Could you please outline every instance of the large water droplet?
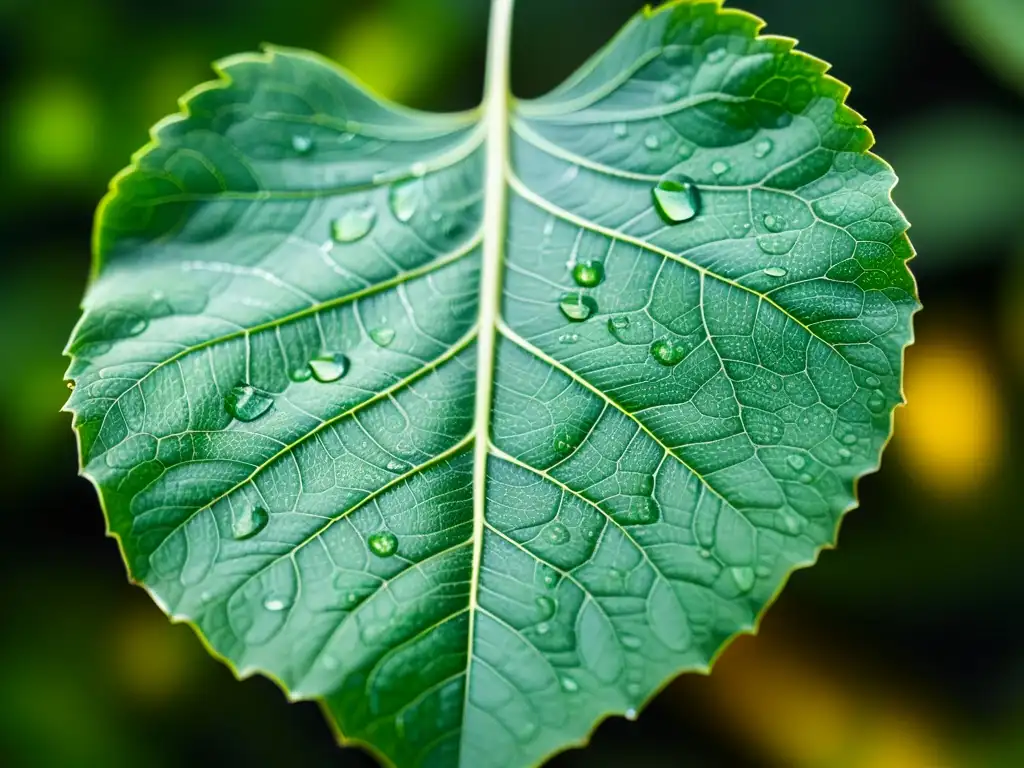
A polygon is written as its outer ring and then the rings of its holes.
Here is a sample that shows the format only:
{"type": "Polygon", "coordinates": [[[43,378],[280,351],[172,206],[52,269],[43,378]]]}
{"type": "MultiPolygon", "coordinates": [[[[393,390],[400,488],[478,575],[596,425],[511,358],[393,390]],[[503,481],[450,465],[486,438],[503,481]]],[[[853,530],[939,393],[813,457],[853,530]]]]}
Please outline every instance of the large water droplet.
{"type": "Polygon", "coordinates": [[[346,211],[343,215],[333,221],[331,232],[332,238],[338,243],[351,243],[360,240],[370,232],[376,221],[377,213],[374,207],[367,205],[346,211]]]}
{"type": "Polygon", "coordinates": [[[571,693],[578,691],[579,687],[575,680],[567,676],[563,676],[560,681],[561,686],[564,691],[571,693]]]}
{"type": "Polygon", "coordinates": [[[733,579],[740,591],[747,592],[753,588],[755,581],[755,572],[751,567],[747,566],[735,567],[729,569],[733,579]]]}
{"type": "Polygon", "coordinates": [[[578,262],[574,267],[572,274],[575,281],[579,286],[587,288],[595,287],[601,283],[604,277],[604,265],[600,262],[594,261],[578,262]]]}
{"type": "Polygon", "coordinates": [[[786,226],[786,222],[785,218],[779,215],[771,214],[765,214],[762,219],[764,227],[770,232],[777,233],[782,231],[786,226]]]}
{"type": "Polygon", "coordinates": [[[305,135],[297,134],[293,136],[291,141],[293,150],[299,154],[306,154],[312,149],[313,143],[313,139],[305,135]]]}
{"type": "Polygon", "coordinates": [[[567,527],[563,524],[556,521],[547,526],[545,530],[545,536],[548,541],[555,545],[561,545],[570,541],[571,535],[567,527]]]}
{"type": "Polygon", "coordinates": [[[245,540],[258,534],[266,527],[269,521],[269,514],[264,508],[256,506],[244,510],[239,516],[232,521],[232,537],[237,540],[245,540]]]}
{"type": "Polygon", "coordinates": [[[369,536],[367,542],[370,549],[376,556],[383,558],[389,557],[397,553],[398,547],[398,541],[396,536],[392,533],[388,531],[378,531],[369,536]]]}
{"type": "Polygon", "coordinates": [[[649,134],[645,139],[644,143],[647,148],[651,150],[657,150],[660,146],[660,140],[657,135],[653,134],[649,134]]]}
{"type": "Polygon", "coordinates": [[[278,612],[284,610],[287,604],[283,600],[271,598],[273,599],[267,599],[264,603],[264,608],[269,611],[274,612],[278,612]]]}
{"type": "Polygon", "coordinates": [[[780,278],[785,277],[788,273],[788,269],[776,266],[764,268],[763,273],[767,276],[775,278],[780,278]]]}
{"type": "Polygon", "coordinates": [[[555,614],[557,606],[555,600],[546,596],[538,596],[535,601],[540,611],[541,619],[544,620],[549,619],[555,614]]]}
{"type": "Polygon", "coordinates": [[[881,393],[875,392],[869,398],[867,402],[867,406],[873,413],[880,414],[885,411],[886,402],[885,399],[881,393]]]}
{"type": "Polygon", "coordinates": [[[323,383],[328,383],[336,381],[346,375],[349,367],[349,359],[342,353],[337,352],[323,354],[311,360],[308,364],[314,378],[323,383]]]}
{"type": "Polygon", "coordinates": [[[652,355],[657,362],[665,366],[674,366],[680,363],[685,357],[685,350],[672,339],[659,339],[652,343],[650,349],[652,355]]]}
{"type": "Polygon", "coordinates": [[[770,154],[774,146],[773,142],[769,139],[765,138],[757,142],[754,147],[754,156],[761,159],[770,154]]]}
{"type": "Polygon", "coordinates": [[[635,721],[638,716],[637,710],[634,708],[630,708],[624,711],[624,717],[630,721],[635,721]]]}
{"type": "Polygon", "coordinates": [[[404,223],[410,221],[416,212],[423,196],[422,189],[422,182],[419,178],[397,184],[392,187],[389,197],[389,205],[396,219],[404,223]]]}
{"type": "Polygon", "coordinates": [[[387,327],[378,328],[370,330],[369,335],[372,341],[380,347],[388,347],[394,340],[396,336],[395,330],[387,327]]]}
{"type": "Polygon", "coordinates": [[[248,384],[239,384],[234,387],[225,395],[224,402],[226,412],[238,421],[251,422],[263,415],[273,406],[273,399],[267,394],[248,384]]]}
{"type": "Polygon", "coordinates": [[[660,180],[653,190],[653,196],[658,212],[668,223],[677,224],[692,220],[699,214],[701,206],[701,199],[699,189],[692,180],[681,174],[673,174],[660,180]]]}
{"type": "Polygon", "coordinates": [[[404,472],[408,468],[405,463],[396,459],[393,459],[388,461],[386,465],[386,469],[391,472],[404,472]]]}
{"type": "Polygon", "coordinates": [[[563,296],[559,304],[559,307],[563,315],[569,320],[573,322],[582,322],[589,318],[593,313],[597,311],[597,305],[594,299],[580,292],[563,296]]]}
{"type": "Polygon", "coordinates": [[[711,171],[717,176],[725,174],[731,167],[729,163],[723,160],[719,160],[714,162],[711,167],[711,171]]]}

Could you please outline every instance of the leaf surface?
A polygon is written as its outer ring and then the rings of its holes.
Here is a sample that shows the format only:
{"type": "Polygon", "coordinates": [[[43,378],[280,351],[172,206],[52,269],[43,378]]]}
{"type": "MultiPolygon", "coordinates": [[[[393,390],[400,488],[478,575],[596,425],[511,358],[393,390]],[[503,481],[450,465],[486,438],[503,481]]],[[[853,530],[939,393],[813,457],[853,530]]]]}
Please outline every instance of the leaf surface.
{"type": "Polygon", "coordinates": [[[83,471],[95,484],[132,574],[174,618],[191,622],[214,651],[242,675],[267,673],[295,699],[318,698],[342,735],[399,766],[521,766],[582,741],[602,716],[634,712],[676,673],[705,670],[729,638],[751,630],[788,575],[834,541],[840,517],[855,504],[854,481],[877,466],[900,394],[902,358],[917,305],[905,221],[888,196],[896,177],[869,149],[873,139],[822,62],[795,52],[789,39],[759,36],[761,21],[713,3],[682,3],[642,13],[562,87],[535,102],[514,102],[509,120],[491,98],[487,114],[429,115],[386,104],[313,53],[274,48],[220,62],[221,81],[191,92],[114,184],[97,217],[94,277],[69,349],[83,471]]]}

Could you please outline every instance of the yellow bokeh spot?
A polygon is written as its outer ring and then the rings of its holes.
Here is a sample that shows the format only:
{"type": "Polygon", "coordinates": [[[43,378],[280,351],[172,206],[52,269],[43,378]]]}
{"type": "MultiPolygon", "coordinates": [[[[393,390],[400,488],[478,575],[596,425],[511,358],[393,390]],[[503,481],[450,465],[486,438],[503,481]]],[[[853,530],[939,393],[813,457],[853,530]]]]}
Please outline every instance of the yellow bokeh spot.
{"type": "Polygon", "coordinates": [[[357,20],[343,27],[334,46],[335,59],[379,95],[392,100],[400,100],[414,89],[419,83],[424,63],[420,57],[422,46],[419,35],[399,22],[392,15],[378,14],[365,14],[357,20]]]}
{"type": "Polygon", "coordinates": [[[78,83],[67,78],[50,78],[33,83],[15,98],[10,114],[11,155],[15,164],[28,174],[65,178],[82,177],[91,167],[95,153],[100,111],[91,93],[78,83]]]}
{"type": "Polygon", "coordinates": [[[979,337],[969,334],[961,323],[948,323],[941,327],[931,327],[907,353],[905,388],[908,405],[897,411],[895,445],[906,469],[922,488],[934,496],[963,498],[983,487],[1000,468],[1005,440],[1005,409],[998,385],[979,337]]]}

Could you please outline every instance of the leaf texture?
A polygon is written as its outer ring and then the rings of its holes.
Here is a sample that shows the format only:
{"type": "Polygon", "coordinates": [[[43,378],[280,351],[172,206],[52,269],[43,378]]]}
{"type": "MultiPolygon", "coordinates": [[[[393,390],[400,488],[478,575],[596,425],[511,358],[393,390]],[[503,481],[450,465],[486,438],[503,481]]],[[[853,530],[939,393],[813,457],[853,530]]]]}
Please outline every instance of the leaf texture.
{"type": "Polygon", "coordinates": [[[94,481],[131,573],[174,619],[190,621],[213,651],[241,675],[266,673],[296,699],[318,698],[341,735],[399,766],[526,766],[584,739],[601,717],[635,710],[680,671],[704,671],[732,636],[751,631],[790,573],[834,541],[841,516],[855,505],[855,480],[877,467],[901,393],[902,358],[917,305],[905,220],[890,200],[893,171],[868,151],[873,139],[822,62],[793,50],[794,40],[759,35],[762,21],[708,2],[678,2],[641,14],[563,86],[535,102],[514,101],[507,130],[506,228],[486,232],[486,150],[496,133],[478,114],[431,116],[385,103],[313,53],[276,48],[219,62],[220,81],[193,90],[114,183],[96,218],[94,273],[71,343],[71,400],[84,474],[94,481]],[[500,239],[498,285],[481,284],[487,238],[500,239]],[[483,364],[493,382],[483,429],[475,396],[483,364]],[[490,295],[500,296],[494,324],[480,327],[490,295]],[[493,340],[493,355],[477,354],[481,332],[493,340]]]}

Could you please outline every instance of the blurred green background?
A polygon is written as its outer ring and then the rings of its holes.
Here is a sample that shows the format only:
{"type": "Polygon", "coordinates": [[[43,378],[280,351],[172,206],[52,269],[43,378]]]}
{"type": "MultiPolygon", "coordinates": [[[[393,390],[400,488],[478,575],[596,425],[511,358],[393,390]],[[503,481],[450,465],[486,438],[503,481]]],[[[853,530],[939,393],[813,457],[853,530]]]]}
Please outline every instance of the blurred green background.
{"type": "MultiPolygon", "coordinates": [[[[832,768],[1013,768],[1024,765],[1024,506],[1020,489],[1024,373],[1024,0],[736,0],[769,21],[769,31],[800,38],[804,49],[834,63],[833,73],[853,87],[850,103],[869,118],[882,153],[903,177],[895,196],[911,220],[924,312],[918,315],[918,344],[908,352],[907,407],[897,415],[897,433],[882,471],[861,483],[863,506],[844,523],[840,549],[824,554],[818,567],[797,574],[755,638],[743,638],[729,649],[710,678],[692,676],[671,684],[634,724],[617,717],[599,727],[589,748],[559,755],[553,766],[613,765],[832,768]]],[[[64,404],[62,347],[74,322],[88,269],[92,213],[110,178],[146,140],[146,127],[174,109],[177,96],[211,75],[208,61],[267,42],[315,49],[339,60],[384,94],[414,106],[442,110],[474,107],[482,87],[487,0],[183,0],[160,6],[140,0],[0,0],[0,231],[4,262],[0,281],[0,474],[5,489],[0,561],[0,766],[187,766],[198,759],[236,766],[371,766],[372,760],[357,750],[339,750],[314,704],[290,705],[266,679],[236,680],[204,651],[187,626],[171,626],[142,590],[130,586],[91,487],[76,477],[76,450],[64,404]]],[[[518,0],[513,75],[517,95],[536,96],[559,82],[640,8],[638,0],[518,0]]]]}

